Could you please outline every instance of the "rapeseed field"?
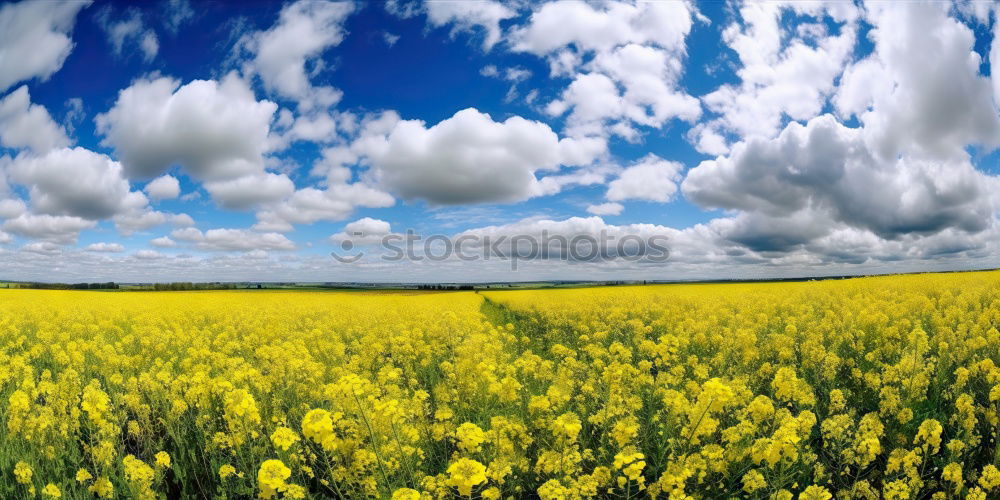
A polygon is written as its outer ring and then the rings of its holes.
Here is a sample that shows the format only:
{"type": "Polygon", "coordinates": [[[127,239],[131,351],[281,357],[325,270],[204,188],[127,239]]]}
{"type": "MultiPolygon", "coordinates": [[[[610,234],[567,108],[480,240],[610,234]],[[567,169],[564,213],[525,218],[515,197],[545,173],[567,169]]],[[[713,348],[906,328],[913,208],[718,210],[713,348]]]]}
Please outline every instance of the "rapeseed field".
{"type": "Polygon", "coordinates": [[[704,284],[514,291],[418,293],[304,292],[85,292],[0,290],[0,498],[512,498],[943,498],[996,498],[1000,493],[1000,450],[997,446],[1000,402],[1000,272],[879,277],[802,283],[704,284]]]}

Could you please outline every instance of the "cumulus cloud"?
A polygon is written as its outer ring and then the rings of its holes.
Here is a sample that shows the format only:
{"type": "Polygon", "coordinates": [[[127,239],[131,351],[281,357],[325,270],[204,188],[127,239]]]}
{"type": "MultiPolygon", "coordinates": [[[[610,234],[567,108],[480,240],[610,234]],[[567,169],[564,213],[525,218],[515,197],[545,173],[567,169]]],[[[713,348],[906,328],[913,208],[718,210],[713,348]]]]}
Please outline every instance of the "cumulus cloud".
{"type": "Polygon", "coordinates": [[[603,150],[604,144],[559,138],[546,124],[515,116],[498,123],[488,115],[470,108],[458,112],[452,117],[430,127],[420,120],[399,120],[391,124],[378,122],[373,125],[374,131],[363,135],[354,145],[355,151],[365,157],[380,182],[405,199],[422,199],[434,204],[452,204],[519,201],[541,194],[536,171],[555,171],[565,164],[588,163],[603,150]]]}
{"type": "Polygon", "coordinates": [[[334,2],[323,0],[300,0],[283,7],[276,24],[268,30],[254,33],[243,38],[241,45],[252,54],[253,58],[246,68],[246,72],[259,75],[266,88],[285,98],[294,100],[304,109],[320,106],[331,106],[340,100],[340,91],[328,86],[314,86],[311,81],[311,74],[322,69],[321,55],[328,49],[339,44],[345,36],[344,21],[356,8],[352,2],[334,2]]]}
{"type": "Polygon", "coordinates": [[[356,244],[373,244],[378,242],[387,235],[392,234],[390,223],[385,221],[368,217],[366,217],[346,224],[342,232],[335,234],[330,237],[330,241],[334,243],[339,243],[347,241],[356,244]]]}
{"type": "Polygon", "coordinates": [[[177,243],[172,239],[166,236],[163,236],[150,240],[150,244],[156,247],[163,248],[169,248],[176,247],[177,243]]]}
{"type": "Polygon", "coordinates": [[[475,33],[479,31],[483,31],[483,49],[489,51],[501,38],[501,31],[500,22],[516,16],[517,12],[499,2],[489,0],[474,2],[424,2],[404,4],[393,0],[386,3],[387,10],[402,17],[411,17],[421,12],[426,14],[428,22],[436,27],[452,25],[452,36],[459,32],[466,32],[475,33]]]}
{"type": "Polygon", "coordinates": [[[60,216],[23,213],[17,217],[5,221],[2,227],[4,231],[27,238],[40,240],[55,244],[66,245],[75,243],[79,234],[83,230],[92,228],[96,226],[96,222],[78,217],[60,215],[60,216]]]}
{"type": "Polygon", "coordinates": [[[846,117],[857,116],[863,124],[872,148],[885,161],[907,152],[942,158],[960,159],[966,156],[966,146],[981,145],[991,149],[1000,145],[1000,122],[993,89],[990,79],[980,74],[981,57],[975,50],[976,36],[969,27],[949,15],[949,4],[908,2],[898,4],[874,2],[866,5],[866,19],[874,26],[870,36],[876,43],[872,54],[848,68],[834,102],[838,113],[846,117]]]}
{"type": "Polygon", "coordinates": [[[6,219],[15,218],[26,212],[27,208],[24,202],[18,199],[4,199],[0,201],[0,219],[6,219]]]}
{"type": "Polygon", "coordinates": [[[135,210],[115,216],[113,219],[117,230],[122,234],[128,236],[134,233],[147,230],[161,225],[170,224],[176,227],[189,227],[194,225],[194,221],[188,214],[177,214],[147,209],[135,210]]]}
{"type": "Polygon", "coordinates": [[[821,113],[826,102],[835,89],[835,83],[854,52],[859,11],[851,2],[789,2],[746,2],[739,7],[737,20],[722,31],[723,40],[739,57],[738,84],[726,84],[701,98],[706,106],[716,116],[692,130],[689,137],[699,151],[708,154],[724,154],[728,149],[727,135],[734,134],[741,139],[755,134],[770,138],[777,134],[784,119],[807,120],[821,113]],[[827,25],[836,27],[834,33],[827,25]]]}
{"type": "Polygon", "coordinates": [[[559,97],[548,104],[545,111],[554,117],[567,113],[568,134],[576,136],[616,134],[630,140],[638,140],[636,125],[659,128],[674,117],[693,122],[701,114],[699,101],[678,87],[686,51],[685,40],[693,24],[692,6],[684,2],[607,2],[599,5],[567,0],[545,3],[535,10],[526,24],[513,30],[510,36],[513,51],[530,53],[547,58],[552,76],[571,76],[572,81],[559,97]]]}
{"type": "Polygon", "coordinates": [[[44,80],[60,69],[73,47],[69,34],[72,29],[78,12],[89,5],[90,1],[64,2],[51,2],[43,0],[27,0],[15,3],[8,3],[0,7],[0,92],[21,81],[37,78],[44,80]]]}
{"type": "Polygon", "coordinates": [[[624,209],[623,204],[612,202],[605,203],[597,204],[587,206],[586,211],[591,214],[599,216],[620,215],[624,209]]]}
{"type": "Polygon", "coordinates": [[[29,187],[29,193],[32,209],[41,214],[75,216],[92,220],[106,219],[120,213],[145,207],[149,201],[142,193],[131,191],[129,182],[124,178],[121,165],[104,155],[78,147],[53,150],[42,156],[19,155],[9,167],[12,180],[29,187]]]}
{"type": "Polygon", "coordinates": [[[180,165],[183,172],[204,183],[205,188],[221,207],[235,209],[247,209],[258,204],[277,201],[291,194],[295,187],[287,175],[266,172],[264,156],[268,149],[271,120],[277,108],[271,101],[257,101],[248,84],[234,74],[228,74],[221,82],[198,80],[182,86],[177,80],[166,78],[138,81],[120,93],[117,101],[111,110],[97,117],[98,130],[106,136],[102,144],[114,147],[129,176],[141,179],[154,177],[164,173],[174,165],[180,165]]]}
{"type": "Polygon", "coordinates": [[[996,180],[981,174],[967,160],[941,161],[909,156],[886,161],[866,146],[864,130],[846,127],[829,115],[822,115],[803,125],[792,123],[777,138],[770,140],[757,138],[735,145],[730,156],[706,161],[690,171],[682,185],[687,198],[703,206],[757,213],[770,218],[787,217],[799,212],[813,215],[815,228],[823,226],[821,215],[829,220],[868,230],[890,240],[907,233],[935,233],[952,226],[973,233],[985,229],[993,217],[992,193],[997,188],[996,180]]]}
{"type": "Polygon", "coordinates": [[[284,199],[294,193],[295,185],[287,175],[266,172],[261,174],[245,176],[231,180],[206,182],[203,186],[221,207],[234,210],[243,210],[251,208],[263,203],[276,202],[284,199]]]}
{"type": "Polygon", "coordinates": [[[186,228],[173,231],[171,235],[172,239],[193,244],[198,249],[209,251],[240,251],[263,250],[295,250],[295,244],[283,235],[276,233],[263,233],[240,229],[228,229],[224,228],[214,229],[203,232],[195,228],[186,228]]]}
{"type": "MultiPolygon", "coordinates": [[[[795,119],[818,113],[829,95],[838,115],[822,114],[801,123],[791,122],[775,137],[754,133],[731,147],[728,154],[703,162],[689,172],[682,185],[684,196],[701,206],[735,211],[734,215],[716,219],[702,229],[737,258],[777,264],[795,262],[855,264],[962,256],[981,256],[997,237],[997,191],[1000,179],[977,170],[967,149],[978,144],[988,151],[1000,145],[1000,123],[990,80],[980,73],[981,58],[975,50],[975,37],[970,28],[950,15],[950,6],[937,3],[870,3],[866,4],[863,14],[872,27],[869,37],[875,42],[873,53],[847,66],[835,91],[827,84],[809,100],[816,104],[800,115],[783,110],[795,119]],[[848,126],[837,119],[856,118],[860,126],[848,126]]],[[[849,21],[852,13],[829,11],[831,17],[849,21]]],[[[747,128],[759,127],[769,121],[757,118],[747,121],[747,128]]],[[[768,52],[748,45],[747,54],[768,52]]],[[[842,11],[847,4],[828,4],[842,11]]],[[[825,33],[825,27],[814,27],[815,33],[825,33]]],[[[775,7],[753,4],[752,9],[775,7]]],[[[771,37],[771,48],[779,43],[771,37]]]]}
{"type": "Polygon", "coordinates": [[[46,241],[39,241],[26,244],[20,249],[24,252],[46,255],[58,255],[63,253],[63,247],[58,244],[46,241]]]}
{"type": "Polygon", "coordinates": [[[169,175],[164,175],[153,180],[145,185],[145,190],[148,196],[154,200],[164,200],[177,198],[180,194],[181,189],[178,179],[169,175]]]}
{"type": "Polygon", "coordinates": [[[167,257],[163,254],[154,250],[147,249],[143,249],[131,254],[135,259],[144,260],[158,260],[167,257]]]}
{"type": "Polygon", "coordinates": [[[234,74],[229,74],[220,81],[196,80],[182,86],[179,81],[171,78],[140,79],[120,92],[113,107],[96,118],[98,132],[106,136],[101,144],[114,148],[130,177],[148,179],[163,174],[174,164],[178,164],[192,177],[203,180],[228,180],[261,172],[272,117],[278,107],[270,101],[257,101],[247,83],[234,74]]]}
{"type": "Polygon", "coordinates": [[[29,148],[37,153],[44,153],[50,150],[68,146],[71,142],[67,137],[64,129],[54,121],[44,106],[31,103],[30,97],[27,86],[22,86],[0,99],[0,145],[12,149],[29,148]]]}
{"type": "Polygon", "coordinates": [[[664,203],[670,201],[678,189],[677,184],[680,179],[683,166],[679,163],[665,160],[653,154],[649,154],[631,166],[622,171],[618,177],[609,184],[606,197],[612,201],[635,200],[643,200],[664,203]]]}
{"type": "Polygon", "coordinates": [[[113,253],[119,253],[124,251],[125,249],[122,244],[116,243],[99,242],[88,245],[84,250],[92,252],[113,253]]]}
{"type": "Polygon", "coordinates": [[[329,186],[326,190],[309,187],[295,191],[288,199],[268,206],[257,213],[258,222],[253,227],[256,231],[271,232],[290,232],[293,228],[293,224],[310,224],[320,221],[333,221],[342,220],[350,216],[358,206],[376,208],[392,206],[396,201],[392,196],[378,189],[362,183],[345,184],[339,183],[329,186]]]}

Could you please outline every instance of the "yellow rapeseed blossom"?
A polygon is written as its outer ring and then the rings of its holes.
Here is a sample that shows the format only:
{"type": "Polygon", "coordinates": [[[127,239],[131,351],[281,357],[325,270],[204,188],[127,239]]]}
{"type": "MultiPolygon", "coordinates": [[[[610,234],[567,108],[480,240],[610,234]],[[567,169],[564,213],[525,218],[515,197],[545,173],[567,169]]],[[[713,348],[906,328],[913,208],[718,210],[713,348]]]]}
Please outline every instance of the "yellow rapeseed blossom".
{"type": "Polygon", "coordinates": [[[458,495],[479,498],[764,498],[991,498],[1000,493],[1000,472],[993,461],[1000,416],[1000,330],[1000,271],[786,283],[667,285],[435,293],[379,291],[141,292],[103,293],[0,289],[0,449],[6,450],[8,482],[0,481],[0,497],[132,498],[203,497],[447,499],[458,495]]]}
{"type": "Polygon", "coordinates": [[[21,484],[30,484],[32,480],[33,472],[31,467],[26,463],[22,461],[18,461],[13,470],[13,474],[16,481],[21,484]]]}
{"type": "Polygon", "coordinates": [[[286,451],[300,439],[298,435],[291,429],[286,427],[279,427],[271,434],[270,438],[274,446],[282,450],[286,451]]]}
{"type": "Polygon", "coordinates": [[[459,494],[465,496],[470,496],[473,488],[487,481],[486,474],[486,467],[481,463],[475,460],[467,458],[461,458],[448,467],[447,472],[449,475],[448,484],[457,489],[459,494]]]}
{"type": "Polygon", "coordinates": [[[45,498],[62,498],[62,493],[58,486],[52,483],[48,483],[41,491],[42,496],[45,498]]]}
{"type": "Polygon", "coordinates": [[[421,497],[419,492],[415,490],[408,488],[399,488],[393,492],[391,500],[420,500],[421,497]]]}
{"type": "Polygon", "coordinates": [[[280,492],[285,490],[287,485],[286,481],[291,475],[291,471],[282,461],[275,459],[271,459],[261,463],[257,476],[258,485],[260,498],[268,499],[273,498],[280,492]]]}

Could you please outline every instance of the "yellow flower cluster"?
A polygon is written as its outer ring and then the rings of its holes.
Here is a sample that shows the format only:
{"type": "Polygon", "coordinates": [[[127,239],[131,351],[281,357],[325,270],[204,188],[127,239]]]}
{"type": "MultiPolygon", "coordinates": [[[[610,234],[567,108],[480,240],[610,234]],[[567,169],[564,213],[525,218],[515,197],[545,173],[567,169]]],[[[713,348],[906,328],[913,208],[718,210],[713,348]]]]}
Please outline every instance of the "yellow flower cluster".
{"type": "Polygon", "coordinates": [[[230,292],[122,293],[0,290],[0,475],[0,498],[386,498],[406,500],[455,498],[709,498],[842,499],[992,498],[1000,496],[1000,273],[963,273],[795,283],[649,286],[489,292],[230,292]]]}

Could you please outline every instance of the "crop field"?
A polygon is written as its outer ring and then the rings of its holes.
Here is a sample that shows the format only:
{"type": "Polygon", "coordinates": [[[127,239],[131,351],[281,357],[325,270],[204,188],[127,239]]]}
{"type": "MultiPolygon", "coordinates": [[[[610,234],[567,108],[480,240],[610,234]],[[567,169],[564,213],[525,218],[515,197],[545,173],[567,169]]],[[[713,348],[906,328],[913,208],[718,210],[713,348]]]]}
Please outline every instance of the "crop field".
{"type": "Polygon", "coordinates": [[[456,498],[871,498],[996,498],[1000,493],[998,434],[1000,399],[1000,272],[983,272],[790,283],[678,285],[508,291],[423,293],[255,292],[97,292],[0,290],[0,498],[456,498]]]}

